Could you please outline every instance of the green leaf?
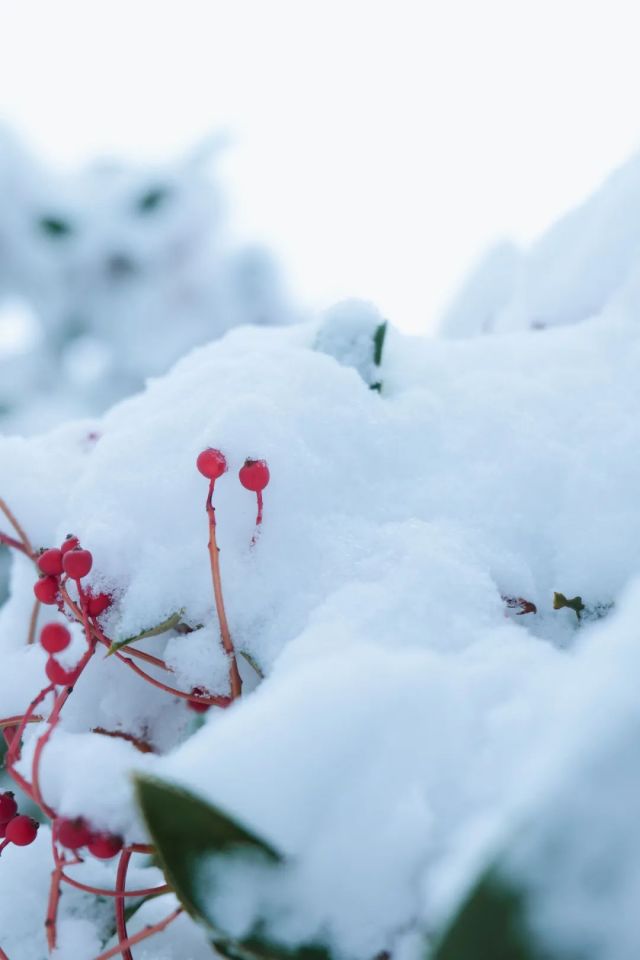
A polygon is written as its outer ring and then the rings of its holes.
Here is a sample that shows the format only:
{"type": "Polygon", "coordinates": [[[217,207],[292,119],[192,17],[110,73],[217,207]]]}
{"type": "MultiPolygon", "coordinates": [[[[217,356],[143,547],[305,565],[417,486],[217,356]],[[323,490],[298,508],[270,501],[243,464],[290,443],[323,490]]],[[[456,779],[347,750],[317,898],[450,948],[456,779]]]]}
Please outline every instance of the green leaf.
{"type": "Polygon", "coordinates": [[[382,354],[388,325],[386,321],[385,321],[377,327],[373,337],[374,347],[374,362],[376,366],[381,366],[382,354]]]}
{"type": "Polygon", "coordinates": [[[257,662],[254,657],[244,650],[240,650],[239,653],[252,668],[260,678],[264,678],[265,674],[259,666],[257,662]]]}
{"type": "Polygon", "coordinates": [[[525,912],[525,896],[513,882],[503,877],[495,867],[484,874],[463,903],[431,955],[429,960],[550,960],[548,953],[535,943],[527,927],[525,912]]]}
{"type": "Polygon", "coordinates": [[[160,635],[178,627],[185,610],[183,609],[172,614],[163,622],[151,628],[145,630],[136,635],[132,636],[120,641],[113,642],[109,648],[106,655],[108,656],[136,641],[160,635]]]}
{"type": "Polygon", "coordinates": [[[68,237],[73,233],[73,229],[70,223],[61,217],[53,215],[46,215],[39,218],[37,223],[41,232],[53,239],[62,239],[68,237]]]}
{"type": "Polygon", "coordinates": [[[579,621],[582,612],[585,608],[581,597],[579,596],[569,599],[563,594],[558,592],[554,592],[553,605],[554,610],[565,608],[573,609],[579,621]]]}
{"type": "Polygon", "coordinates": [[[169,198],[171,190],[167,187],[162,185],[157,185],[144,192],[136,201],[136,211],[142,215],[154,212],[164,205],[169,198]]]}
{"type": "Polygon", "coordinates": [[[284,863],[283,857],[273,846],[223,811],[187,790],[151,777],[137,775],[135,782],[138,802],[157,852],[157,858],[165,874],[166,879],[189,914],[207,926],[216,950],[230,960],[332,960],[328,952],[322,945],[302,944],[292,948],[274,942],[266,932],[264,922],[259,922],[245,939],[240,941],[230,936],[210,919],[204,901],[211,899],[212,889],[202,890],[199,883],[200,865],[212,855],[229,856],[247,854],[261,858],[275,869],[284,863]]]}
{"type": "Polygon", "coordinates": [[[214,806],[186,790],[153,778],[138,776],[135,781],[138,801],[168,881],[189,913],[198,918],[203,919],[211,926],[210,920],[204,915],[201,894],[197,887],[198,864],[209,855],[249,852],[261,854],[266,861],[275,865],[282,862],[282,857],[272,846],[214,806]]]}

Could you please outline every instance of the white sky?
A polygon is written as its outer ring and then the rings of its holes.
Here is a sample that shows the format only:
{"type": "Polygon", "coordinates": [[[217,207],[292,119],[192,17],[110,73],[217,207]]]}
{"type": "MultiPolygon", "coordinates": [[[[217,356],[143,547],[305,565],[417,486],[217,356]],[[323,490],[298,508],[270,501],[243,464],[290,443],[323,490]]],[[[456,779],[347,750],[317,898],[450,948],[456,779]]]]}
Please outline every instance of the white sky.
{"type": "Polygon", "coordinates": [[[236,144],[224,160],[224,174],[233,198],[234,219],[242,235],[266,241],[278,253],[302,297],[318,306],[350,294],[375,300],[393,322],[407,329],[428,329],[472,261],[493,240],[508,234],[526,241],[586,194],[640,142],[640,59],[638,52],[640,5],[633,2],[574,0],[379,0],[57,0],[0,0],[0,117],[18,127],[32,145],[57,161],[74,164],[103,151],[154,156],[180,151],[222,125],[235,132],[236,144]]]}

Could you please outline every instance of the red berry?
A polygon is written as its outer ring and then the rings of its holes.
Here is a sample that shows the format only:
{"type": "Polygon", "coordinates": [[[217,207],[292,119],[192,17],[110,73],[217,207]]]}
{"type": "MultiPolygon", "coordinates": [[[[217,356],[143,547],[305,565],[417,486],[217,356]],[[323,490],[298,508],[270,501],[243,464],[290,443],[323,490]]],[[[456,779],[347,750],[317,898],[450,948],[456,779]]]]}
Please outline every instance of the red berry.
{"type": "Polygon", "coordinates": [[[13,792],[9,791],[0,794],[0,824],[4,825],[9,821],[17,814],[18,806],[15,800],[13,792]]]}
{"type": "Polygon", "coordinates": [[[5,823],[0,823],[0,840],[5,838],[6,832],[6,828],[7,824],[5,823]]]}
{"type": "Polygon", "coordinates": [[[63,565],[65,573],[74,580],[79,580],[88,575],[92,567],[93,559],[91,552],[77,547],[72,550],[65,552],[63,559],[63,565]]]}
{"type": "Polygon", "coordinates": [[[269,484],[270,475],[268,466],[265,460],[258,460],[246,459],[244,464],[239,473],[239,478],[242,485],[247,489],[256,493],[262,491],[269,484]]]}
{"type": "Polygon", "coordinates": [[[93,617],[98,617],[110,607],[112,603],[112,598],[109,594],[101,593],[94,595],[87,591],[88,605],[88,614],[93,617]]]}
{"type": "Polygon", "coordinates": [[[40,636],[40,642],[42,646],[48,653],[53,654],[58,653],[67,648],[71,640],[71,635],[67,627],[62,624],[56,623],[50,623],[43,627],[40,636]]]}
{"type": "Polygon", "coordinates": [[[212,448],[207,448],[198,455],[196,463],[197,468],[202,475],[212,480],[218,479],[227,469],[227,462],[223,453],[219,450],[212,448]]]}
{"type": "Polygon", "coordinates": [[[75,536],[69,534],[64,541],[61,546],[61,553],[64,554],[78,547],[79,547],[79,539],[75,536]]]}
{"type": "Polygon", "coordinates": [[[18,846],[26,846],[32,843],[35,839],[38,831],[39,825],[35,820],[25,815],[19,815],[10,820],[7,825],[5,834],[6,839],[18,846]]]}
{"type": "Polygon", "coordinates": [[[59,576],[63,571],[62,557],[63,555],[61,550],[56,548],[51,548],[46,550],[38,557],[37,564],[41,572],[48,575],[59,576]]]}
{"type": "MultiPolygon", "coordinates": [[[[210,707],[210,705],[197,700],[188,700],[187,703],[188,708],[197,713],[204,713],[208,711],[210,707]]],[[[200,697],[207,696],[207,691],[200,687],[195,687],[191,690],[193,694],[200,697]]]]}
{"type": "Polygon", "coordinates": [[[90,835],[87,847],[90,853],[97,858],[102,859],[110,859],[119,853],[123,845],[123,840],[119,836],[107,833],[95,833],[90,835]]]}
{"type": "Polygon", "coordinates": [[[71,686],[76,682],[78,675],[77,668],[67,669],[60,664],[54,657],[50,656],[47,662],[45,670],[47,677],[53,684],[63,686],[71,686]]]}
{"type": "Polygon", "coordinates": [[[54,605],[57,601],[59,590],[59,586],[57,578],[53,576],[43,576],[34,585],[34,593],[36,597],[41,603],[49,605],[54,605]]]}
{"type": "Polygon", "coordinates": [[[85,821],[81,816],[77,818],[64,818],[57,821],[57,839],[60,844],[68,849],[75,850],[87,845],[91,839],[91,832],[85,821]]]}

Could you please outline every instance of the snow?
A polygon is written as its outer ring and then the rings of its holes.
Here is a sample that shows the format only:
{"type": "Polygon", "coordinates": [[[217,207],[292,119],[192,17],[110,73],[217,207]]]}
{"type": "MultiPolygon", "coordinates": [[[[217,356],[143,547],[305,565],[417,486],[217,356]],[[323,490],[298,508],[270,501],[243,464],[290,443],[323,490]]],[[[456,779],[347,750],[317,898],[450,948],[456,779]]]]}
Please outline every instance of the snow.
{"type": "Polygon", "coordinates": [[[636,155],[612,174],[592,196],[557,222],[526,250],[519,250],[508,242],[501,242],[481,260],[442,318],[441,329],[445,336],[461,337],[490,332],[523,329],[537,329],[580,322],[622,302],[630,309],[636,305],[640,255],[640,156],[636,155]]]}
{"type": "MultiPolygon", "coordinates": [[[[628,270],[604,270],[584,303],[555,327],[452,340],[411,338],[388,329],[380,370],[381,392],[371,389],[366,345],[380,319],[371,305],[350,303],[325,317],[291,327],[240,327],[192,353],[99,419],[71,423],[34,438],[0,437],[0,491],[37,546],[50,546],[72,531],[95,556],[88,584],[115,597],[101,625],[115,641],[146,631],[178,612],[192,633],[168,632],[137,644],[175,666],[174,682],[227,695],[228,682],[213,604],[205,507],[207,483],[194,467],[197,454],[208,445],[222,449],[230,465],[214,492],[225,602],[235,646],[259,666],[264,681],[241,659],[246,695],[227,710],[212,709],[200,724],[182,703],[150,686],[101,650],[81,678],[42,757],[41,782],[46,801],[63,816],[87,816],[93,827],[143,842],[144,828],[134,805],[131,774],[139,770],[187,786],[245,823],[289,858],[276,877],[257,868],[205,864],[204,876],[225,878],[203,893],[212,916],[239,932],[264,911],[271,935],[291,946],[321,937],[341,959],[365,960],[385,949],[406,960],[425,950],[486,858],[509,843],[527,813],[566,839],[566,863],[552,878],[534,831],[522,850],[515,845],[510,869],[537,891],[531,921],[538,937],[573,948],[596,942],[595,960],[626,960],[638,952],[636,925],[627,913],[640,888],[635,824],[637,715],[635,689],[639,559],[640,329],[623,296],[600,311],[628,270]],[[236,477],[246,457],[267,459],[272,479],[264,494],[264,524],[252,546],[257,502],[236,477]],[[615,882],[606,892],[581,881],[585,862],[609,856],[615,850],[615,882]],[[579,621],[572,610],[552,610],[553,591],[582,596],[588,608],[612,606],[604,619],[579,621]],[[90,732],[97,727],[147,740],[155,751],[143,754],[128,740],[90,732]],[[519,616],[509,597],[533,602],[538,612],[519,616]]],[[[50,863],[44,828],[33,848],[6,851],[0,862],[0,928],[12,960],[41,960],[28,932],[46,909],[50,863]],[[25,905],[5,872],[14,865],[33,878],[25,905]]],[[[13,562],[10,599],[0,610],[2,714],[20,713],[43,684],[45,654],[25,644],[34,570],[20,557],[13,562]]],[[[60,959],[89,960],[108,938],[102,921],[62,898],[60,959]]],[[[135,956],[200,960],[209,953],[200,929],[184,916],[135,956]]],[[[576,248],[574,231],[563,227],[557,239],[567,264],[597,240],[590,235],[576,248]]],[[[130,928],[166,917],[175,901],[147,903],[130,928]]],[[[44,728],[34,723],[28,731],[20,769],[28,777],[35,741],[44,728]]],[[[557,303],[573,297],[569,275],[558,260],[557,303]]],[[[496,282],[492,303],[502,301],[506,286],[496,282]]]]}

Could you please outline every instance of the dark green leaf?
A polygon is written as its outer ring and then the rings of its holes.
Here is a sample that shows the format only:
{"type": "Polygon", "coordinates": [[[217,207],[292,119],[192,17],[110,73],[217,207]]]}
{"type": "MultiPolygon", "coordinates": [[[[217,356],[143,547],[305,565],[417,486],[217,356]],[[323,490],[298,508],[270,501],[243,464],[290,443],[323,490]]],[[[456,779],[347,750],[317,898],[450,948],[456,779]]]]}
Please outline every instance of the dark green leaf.
{"type": "Polygon", "coordinates": [[[60,217],[53,215],[46,215],[38,218],[38,226],[41,232],[53,239],[61,239],[70,236],[73,232],[72,225],[66,220],[60,217]]]}
{"type": "Polygon", "coordinates": [[[382,359],[383,348],[388,326],[387,322],[385,321],[377,327],[374,336],[374,362],[376,366],[380,366],[382,359]]]}
{"type": "Polygon", "coordinates": [[[229,856],[247,854],[260,857],[275,869],[283,864],[283,857],[274,847],[218,808],[186,790],[150,777],[136,776],[136,788],[138,801],[157,852],[157,857],[168,882],[187,911],[209,928],[212,941],[217,951],[230,960],[331,960],[328,951],[320,945],[304,944],[291,948],[275,943],[268,935],[262,922],[257,924],[246,939],[238,942],[212,921],[205,906],[213,892],[210,888],[204,891],[198,885],[199,864],[212,855],[229,856]]]}
{"type": "Polygon", "coordinates": [[[164,205],[170,196],[170,192],[169,188],[165,186],[157,185],[144,192],[136,201],[136,211],[140,214],[146,214],[154,212],[164,205]]]}
{"type": "Polygon", "coordinates": [[[198,863],[209,855],[249,852],[263,856],[268,863],[277,864],[283,859],[273,847],[217,808],[186,790],[153,778],[137,776],[136,783],[138,801],[168,881],[189,913],[212,924],[203,912],[202,891],[197,888],[198,863]]]}
{"type": "Polygon", "coordinates": [[[547,953],[537,946],[527,928],[525,914],[525,898],[523,893],[510,881],[501,876],[497,869],[492,869],[483,875],[457,913],[429,960],[548,960],[547,953]]]}

